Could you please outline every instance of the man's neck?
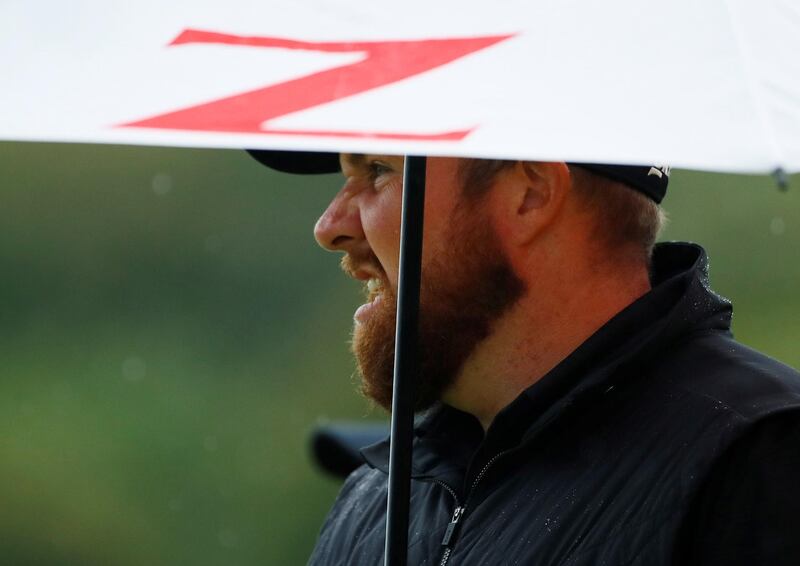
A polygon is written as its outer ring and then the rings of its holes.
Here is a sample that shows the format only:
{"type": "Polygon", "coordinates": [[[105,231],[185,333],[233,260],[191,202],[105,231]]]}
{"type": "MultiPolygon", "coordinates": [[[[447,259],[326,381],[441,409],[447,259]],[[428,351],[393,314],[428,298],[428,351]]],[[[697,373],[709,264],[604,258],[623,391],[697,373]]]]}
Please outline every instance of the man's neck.
{"type": "Polygon", "coordinates": [[[495,323],[492,334],[478,346],[465,363],[455,385],[448,390],[443,399],[447,403],[476,417],[487,431],[496,414],[514,400],[519,394],[542,378],[613,317],[637,299],[649,291],[650,285],[646,270],[642,268],[624,277],[597,277],[589,283],[585,278],[577,285],[556,285],[546,293],[539,290],[530,290],[515,307],[495,323]]]}

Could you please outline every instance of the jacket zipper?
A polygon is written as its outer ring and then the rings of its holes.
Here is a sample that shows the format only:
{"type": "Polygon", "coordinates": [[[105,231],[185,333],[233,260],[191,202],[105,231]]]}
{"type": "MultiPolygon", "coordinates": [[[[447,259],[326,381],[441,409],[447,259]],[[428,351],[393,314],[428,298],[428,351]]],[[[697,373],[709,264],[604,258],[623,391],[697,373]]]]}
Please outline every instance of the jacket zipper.
{"type": "MultiPolygon", "coordinates": [[[[463,511],[458,495],[452,487],[446,483],[440,480],[430,480],[434,483],[438,484],[451,494],[456,504],[456,509],[450,523],[447,528],[443,542],[449,540],[454,530],[454,525],[457,524],[460,519],[460,515],[463,511]]],[[[447,563],[451,550],[447,548],[440,564],[443,565],[447,563]]]]}
{"type": "Polygon", "coordinates": [[[467,510],[467,505],[477,486],[483,478],[491,466],[500,458],[516,449],[516,448],[500,452],[491,458],[484,466],[476,477],[471,486],[468,493],[463,506],[459,504],[458,499],[454,491],[445,484],[438,482],[449,490],[456,500],[456,507],[441,542],[441,546],[445,547],[439,566],[446,566],[448,562],[456,541],[461,522],[467,510]]]}

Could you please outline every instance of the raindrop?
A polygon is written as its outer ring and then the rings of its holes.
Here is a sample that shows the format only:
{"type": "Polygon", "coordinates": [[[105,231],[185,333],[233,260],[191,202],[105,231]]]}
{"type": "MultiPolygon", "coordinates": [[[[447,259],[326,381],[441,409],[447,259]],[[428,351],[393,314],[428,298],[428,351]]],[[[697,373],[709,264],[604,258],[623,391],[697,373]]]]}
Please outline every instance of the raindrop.
{"type": "Polygon", "coordinates": [[[784,234],[786,227],[785,222],[781,217],[776,217],[771,220],[770,225],[770,232],[774,235],[778,236],[784,234]]]}
{"type": "Polygon", "coordinates": [[[137,356],[131,356],[122,361],[122,374],[125,379],[132,382],[140,381],[145,377],[147,369],[146,362],[141,358],[137,356]]]}
{"type": "Polygon", "coordinates": [[[228,548],[235,548],[239,546],[239,537],[237,533],[231,529],[221,529],[218,534],[218,539],[221,546],[228,548]]]}
{"type": "Polygon", "coordinates": [[[151,184],[153,192],[158,196],[163,196],[169,193],[172,189],[173,183],[172,176],[164,173],[158,173],[152,178],[151,184]]]}
{"type": "Polygon", "coordinates": [[[60,403],[68,402],[72,400],[73,394],[71,385],[68,383],[60,383],[53,386],[52,390],[52,394],[55,400],[60,403]]]}
{"type": "Polygon", "coordinates": [[[222,247],[222,238],[218,235],[214,234],[209,236],[205,238],[204,242],[204,246],[205,250],[209,253],[215,253],[219,251],[222,247]]]}
{"type": "Polygon", "coordinates": [[[210,436],[205,437],[203,444],[205,449],[210,452],[214,452],[218,449],[219,445],[217,437],[213,435],[208,435],[210,436]]]}

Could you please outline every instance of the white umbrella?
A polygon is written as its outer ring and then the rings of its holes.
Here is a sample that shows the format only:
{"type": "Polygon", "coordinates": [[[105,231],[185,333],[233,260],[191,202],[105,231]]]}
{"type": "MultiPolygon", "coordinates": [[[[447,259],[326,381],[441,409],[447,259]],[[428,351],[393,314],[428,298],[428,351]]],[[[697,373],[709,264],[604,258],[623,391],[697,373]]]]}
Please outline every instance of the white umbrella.
{"type": "MultiPolygon", "coordinates": [[[[463,156],[604,163],[657,164],[736,172],[800,171],[800,6],[790,0],[710,0],[705,2],[636,0],[542,2],[499,0],[492,3],[456,0],[355,3],[333,0],[304,3],[195,1],[190,6],[144,0],[124,9],[99,0],[84,0],[58,5],[15,0],[0,6],[0,67],[7,86],[0,91],[0,139],[463,156]]],[[[402,237],[396,375],[416,375],[415,357],[425,158],[407,159],[405,205],[402,237]]],[[[411,392],[396,380],[390,486],[390,511],[387,564],[404,563],[410,447],[411,392]]]]}
{"type": "Polygon", "coordinates": [[[0,91],[0,139],[223,147],[241,147],[568,160],[582,162],[665,163],[680,167],[747,172],[800,169],[800,5],[792,0],[725,0],[656,2],[652,0],[566,0],[559,2],[500,0],[493,2],[408,0],[404,2],[331,0],[298,3],[195,0],[187,5],[143,0],[127,7],[97,0],[61,3],[9,0],[0,5],[0,66],[5,86],[0,91]]]}

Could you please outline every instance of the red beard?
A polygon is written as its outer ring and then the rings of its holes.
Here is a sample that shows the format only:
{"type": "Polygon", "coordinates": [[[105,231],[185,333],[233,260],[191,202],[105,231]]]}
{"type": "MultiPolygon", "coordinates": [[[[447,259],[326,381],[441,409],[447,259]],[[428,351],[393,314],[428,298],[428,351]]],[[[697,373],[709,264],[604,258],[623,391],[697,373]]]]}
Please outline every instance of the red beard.
{"type": "MultiPolygon", "coordinates": [[[[420,358],[421,374],[415,388],[415,411],[423,410],[434,404],[455,381],[464,363],[477,345],[491,333],[493,323],[524,294],[525,284],[517,277],[499,245],[496,233],[477,213],[477,207],[469,207],[451,223],[453,234],[448,241],[453,243],[445,257],[440,256],[423,266],[420,306],[420,358]]],[[[361,392],[387,410],[391,409],[392,395],[396,315],[396,296],[388,285],[384,285],[383,296],[368,319],[354,329],[352,347],[362,379],[361,392]]],[[[377,258],[372,257],[368,262],[378,266],[377,258]]],[[[346,258],[344,265],[350,263],[353,258],[346,258]]]]}

